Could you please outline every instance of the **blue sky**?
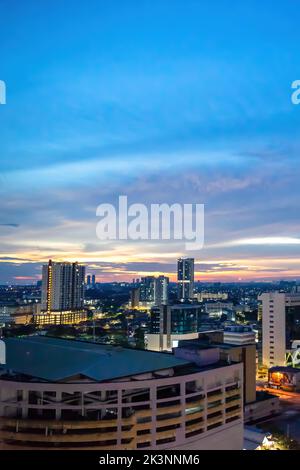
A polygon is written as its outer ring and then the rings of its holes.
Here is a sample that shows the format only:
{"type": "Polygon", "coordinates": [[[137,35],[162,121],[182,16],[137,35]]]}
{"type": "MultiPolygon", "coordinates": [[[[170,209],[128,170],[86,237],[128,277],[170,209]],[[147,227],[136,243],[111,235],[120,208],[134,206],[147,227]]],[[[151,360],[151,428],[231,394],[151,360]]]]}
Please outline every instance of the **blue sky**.
{"type": "Polygon", "coordinates": [[[205,203],[205,248],[196,254],[198,278],[220,280],[291,278],[300,277],[299,230],[299,153],[300,107],[291,104],[291,83],[300,78],[299,31],[300,5],[293,1],[163,1],[32,1],[0,0],[0,77],[7,85],[7,104],[0,107],[0,276],[0,282],[31,282],[40,276],[40,264],[51,256],[55,259],[77,259],[86,263],[99,279],[128,279],[150,273],[174,273],[176,257],[184,254],[184,245],[173,242],[103,243],[96,238],[96,206],[102,202],[115,202],[118,194],[127,194],[131,202],[205,203]]]}

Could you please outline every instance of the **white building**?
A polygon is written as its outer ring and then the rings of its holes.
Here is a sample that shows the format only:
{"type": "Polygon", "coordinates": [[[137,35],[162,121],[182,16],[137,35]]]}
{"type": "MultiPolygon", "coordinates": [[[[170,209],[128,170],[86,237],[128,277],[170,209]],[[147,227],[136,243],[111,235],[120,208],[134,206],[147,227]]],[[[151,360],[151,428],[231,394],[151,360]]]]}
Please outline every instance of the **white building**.
{"type": "Polygon", "coordinates": [[[146,334],[145,339],[146,348],[153,351],[171,351],[173,347],[177,347],[179,340],[188,339],[194,339],[198,337],[198,333],[200,330],[201,322],[203,314],[201,306],[196,304],[181,304],[156,306],[151,308],[150,321],[150,332],[146,334]]]}
{"type": "Polygon", "coordinates": [[[300,340],[300,293],[292,293],[270,292],[259,295],[259,300],[262,301],[262,360],[264,365],[268,367],[278,366],[282,366],[286,365],[286,355],[291,352],[292,342],[296,340],[300,340]]]}

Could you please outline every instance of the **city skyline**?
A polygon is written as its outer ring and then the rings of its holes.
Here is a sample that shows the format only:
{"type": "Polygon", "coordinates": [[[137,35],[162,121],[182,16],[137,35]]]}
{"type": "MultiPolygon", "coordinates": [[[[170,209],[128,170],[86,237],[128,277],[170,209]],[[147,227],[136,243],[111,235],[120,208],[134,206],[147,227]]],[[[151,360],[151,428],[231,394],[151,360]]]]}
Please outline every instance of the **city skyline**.
{"type": "Polygon", "coordinates": [[[296,168],[299,146],[300,107],[291,103],[292,83],[299,78],[299,69],[293,57],[297,57],[299,5],[291,2],[267,1],[263,3],[256,1],[235,3],[230,10],[221,0],[212,5],[181,1],[152,3],[114,1],[114,5],[91,1],[88,9],[79,1],[72,2],[72,19],[68,15],[68,7],[57,1],[38,3],[30,1],[14,10],[8,3],[1,6],[2,25],[0,33],[1,55],[1,78],[6,84],[6,104],[0,107],[0,195],[0,283],[33,283],[41,278],[41,266],[49,260],[84,263],[98,281],[128,281],[136,277],[165,275],[176,281],[176,258],[195,257],[195,280],[230,282],[258,280],[300,279],[300,237],[298,207],[300,192],[296,168]],[[185,252],[183,243],[176,241],[99,241],[96,236],[96,207],[102,203],[116,203],[119,194],[126,194],[131,203],[205,203],[205,246],[199,252],[185,252]]]}

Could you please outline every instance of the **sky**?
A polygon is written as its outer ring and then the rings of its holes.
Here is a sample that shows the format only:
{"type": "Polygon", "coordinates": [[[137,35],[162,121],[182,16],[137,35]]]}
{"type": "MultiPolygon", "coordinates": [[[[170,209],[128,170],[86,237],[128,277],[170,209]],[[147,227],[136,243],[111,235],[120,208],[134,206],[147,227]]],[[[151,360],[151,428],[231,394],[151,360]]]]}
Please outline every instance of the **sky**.
{"type": "Polygon", "coordinates": [[[0,283],[31,283],[41,278],[41,265],[49,259],[81,262],[87,264],[87,272],[96,274],[97,281],[126,280],[151,274],[165,274],[175,279],[176,259],[181,256],[195,256],[196,278],[205,281],[232,281],[290,279],[300,279],[299,165],[300,135],[300,107],[291,103],[291,83],[300,78],[299,31],[300,4],[292,0],[238,0],[183,0],[88,0],[42,0],[0,0],[0,79],[6,83],[6,105],[0,105],[0,283]],[[96,207],[102,203],[117,203],[119,195],[127,195],[129,203],[205,204],[205,243],[202,250],[186,252],[183,241],[139,240],[99,240],[96,235],[96,207]]]}

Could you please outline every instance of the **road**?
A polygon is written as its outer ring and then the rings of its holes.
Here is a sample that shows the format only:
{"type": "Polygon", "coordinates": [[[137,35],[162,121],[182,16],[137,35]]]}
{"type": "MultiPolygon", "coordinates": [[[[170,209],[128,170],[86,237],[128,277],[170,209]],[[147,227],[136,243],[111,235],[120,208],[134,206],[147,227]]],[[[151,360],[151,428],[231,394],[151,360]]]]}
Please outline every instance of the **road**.
{"type": "Polygon", "coordinates": [[[271,388],[267,388],[259,386],[257,386],[257,390],[263,390],[271,393],[279,397],[280,401],[281,409],[282,413],[281,414],[270,419],[268,419],[256,425],[265,431],[273,432],[277,430],[282,432],[292,438],[300,442],[300,393],[287,392],[271,388]]]}
{"type": "Polygon", "coordinates": [[[255,388],[259,391],[265,391],[277,396],[281,398],[279,399],[286,400],[291,400],[296,403],[299,403],[300,405],[300,393],[288,392],[280,390],[281,389],[267,388],[259,385],[255,388]]]}

